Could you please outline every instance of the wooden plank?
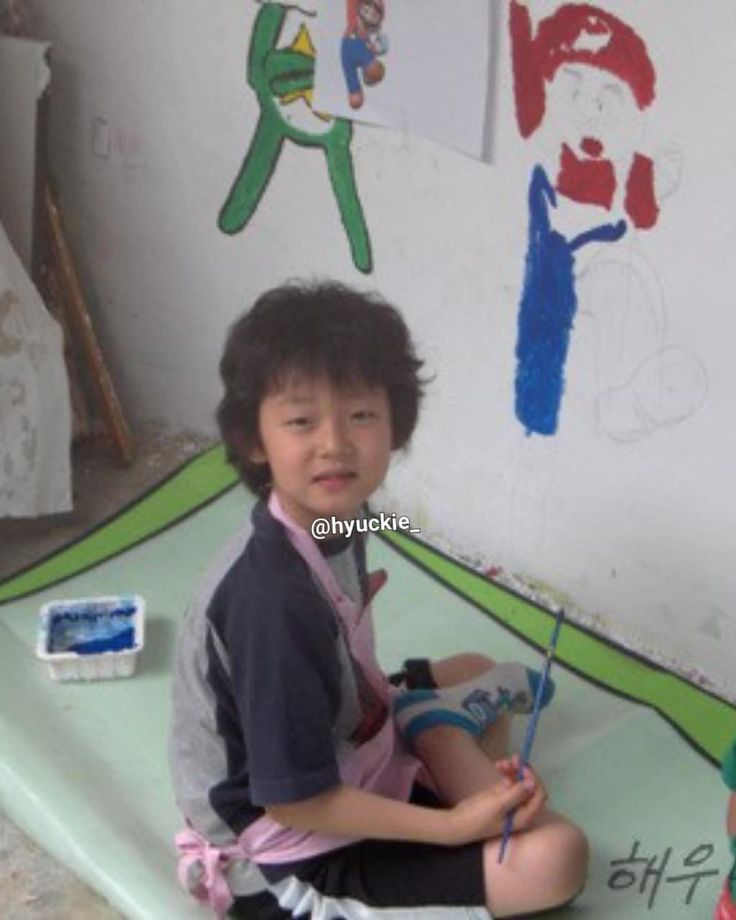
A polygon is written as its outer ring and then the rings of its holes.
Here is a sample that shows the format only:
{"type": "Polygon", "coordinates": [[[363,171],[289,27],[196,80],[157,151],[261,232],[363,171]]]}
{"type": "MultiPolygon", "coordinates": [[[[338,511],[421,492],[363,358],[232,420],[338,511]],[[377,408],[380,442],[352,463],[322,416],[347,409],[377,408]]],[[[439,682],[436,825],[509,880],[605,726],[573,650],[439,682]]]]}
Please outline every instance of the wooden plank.
{"type": "Polygon", "coordinates": [[[68,245],[59,209],[49,185],[45,183],[43,193],[43,209],[48,231],[53,267],[63,293],[71,324],[90,372],[95,393],[98,398],[106,429],[121,460],[128,466],[133,460],[133,445],[131,435],[97,338],[68,245]]]}
{"type": "Polygon", "coordinates": [[[70,328],[58,277],[53,265],[48,260],[41,268],[41,282],[43,289],[43,298],[47,308],[62,329],[64,342],[64,355],[69,383],[73,422],[72,441],[84,440],[91,435],[91,418],[80,374],[73,333],[70,328]]]}

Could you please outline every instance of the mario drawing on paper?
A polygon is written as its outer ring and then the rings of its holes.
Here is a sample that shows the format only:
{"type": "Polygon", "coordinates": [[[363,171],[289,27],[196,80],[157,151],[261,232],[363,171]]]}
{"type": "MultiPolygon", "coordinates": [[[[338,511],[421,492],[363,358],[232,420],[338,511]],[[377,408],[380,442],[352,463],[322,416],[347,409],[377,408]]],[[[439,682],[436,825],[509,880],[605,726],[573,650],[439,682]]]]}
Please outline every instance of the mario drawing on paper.
{"type": "Polygon", "coordinates": [[[385,15],[384,0],[346,0],[347,24],[341,44],[341,61],[347,87],[349,104],[354,109],[359,109],[364,103],[363,83],[369,86],[382,81],[386,68],[378,58],[388,52],[388,41],[381,29],[385,15]]]}

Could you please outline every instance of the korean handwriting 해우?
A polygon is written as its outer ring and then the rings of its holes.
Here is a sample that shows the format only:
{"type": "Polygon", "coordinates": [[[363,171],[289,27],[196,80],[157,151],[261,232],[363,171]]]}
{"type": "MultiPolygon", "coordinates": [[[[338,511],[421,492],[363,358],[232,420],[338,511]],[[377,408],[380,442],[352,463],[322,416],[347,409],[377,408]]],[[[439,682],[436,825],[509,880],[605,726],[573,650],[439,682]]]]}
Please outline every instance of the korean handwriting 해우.
{"type": "Polygon", "coordinates": [[[621,891],[637,886],[639,895],[648,895],[647,906],[649,910],[653,909],[660,885],[663,880],[667,883],[690,883],[684,893],[684,903],[690,905],[693,900],[696,890],[701,879],[719,874],[719,869],[701,868],[713,855],[715,848],[712,844],[699,844],[682,859],[682,871],[664,876],[673,854],[673,848],[668,846],[660,858],[656,855],[650,857],[639,854],[640,841],[636,839],[627,858],[611,860],[610,865],[613,869],[607,883],[609,888],[615,891],[621,891]]]}

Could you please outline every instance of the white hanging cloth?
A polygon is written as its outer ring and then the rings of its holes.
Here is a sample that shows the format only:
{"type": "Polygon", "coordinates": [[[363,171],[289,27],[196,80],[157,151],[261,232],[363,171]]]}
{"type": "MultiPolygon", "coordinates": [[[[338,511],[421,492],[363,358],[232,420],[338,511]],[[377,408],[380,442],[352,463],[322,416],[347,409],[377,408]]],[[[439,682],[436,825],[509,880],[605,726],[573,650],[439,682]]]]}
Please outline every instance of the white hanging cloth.
{"type": "Polygon", "coordinates": [[[11,245],[0,223],[0,517],[28,517],[67,511],[72,507],[70,457],[72,422],[68,382],[63,353],[63,334],[57,322],[51,317],[11,245]]]}

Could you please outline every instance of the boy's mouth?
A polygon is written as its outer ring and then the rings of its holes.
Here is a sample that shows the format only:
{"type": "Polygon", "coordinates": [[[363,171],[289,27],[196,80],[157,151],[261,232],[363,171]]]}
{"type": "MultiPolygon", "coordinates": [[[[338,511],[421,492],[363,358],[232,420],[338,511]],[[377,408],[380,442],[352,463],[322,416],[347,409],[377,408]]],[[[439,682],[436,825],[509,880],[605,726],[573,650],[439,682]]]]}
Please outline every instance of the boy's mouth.
{"type": "Polygon", "coordinates": [[[356,478],[357,474],[350,470],[329,470],[314,476],[313,481],[330,491],[336,491],[341,489],[349,482],[356,478]]]}

